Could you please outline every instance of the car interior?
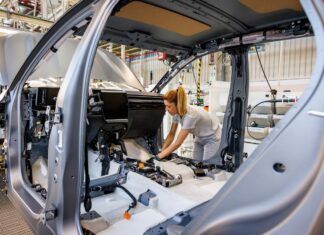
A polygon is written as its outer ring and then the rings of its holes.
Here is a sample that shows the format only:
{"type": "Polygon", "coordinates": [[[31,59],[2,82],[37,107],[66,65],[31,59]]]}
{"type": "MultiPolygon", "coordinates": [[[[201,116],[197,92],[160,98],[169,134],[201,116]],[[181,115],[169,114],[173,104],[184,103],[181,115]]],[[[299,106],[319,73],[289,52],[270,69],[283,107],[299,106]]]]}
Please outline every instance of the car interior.
{"type": "MultiPolygon", "coordinates": [[[[14,174],[21,175],[24,195],[30,199],[23,210],[23,214],[42,214],[30,220],[29,224],[37,234],[55,234],[70,231],[66,228],[72,225],[79,228],[75,230],[86,234],[129,234],[129,230],[136,234],[233,234],[240,230],[247,235],[248,227],[242,228],[242,223],[256,218],[257,211],[264,209],[264,218],[252,233],[264,233],[281,224],[278,222],[291,212],[292,203],[280,210],[271,209],[267,203],[258,201],[258,191],[253,198],[251,189],[257,178],[252,179],[249,190],[240,195],[237,191],[226,199],[226,195],[235,187],[239,190],[239,174],[249,176],[247,169],[255,163],[256,157],[266,143],[250,157],[244,153],[245,124],[247,120],[249,88],[248,49],[259,43],[293,38],[313,36],[313,28],[299,1],[274,1],[270,4],[247,0],[231,1],[147,1],[120,1],[114,6],[110,16],[103,27],[100,40],[128,45],[166,53],[172,66],[151,91],[146,91],[136,76],[121,59],[95,45],[92,66],[76,64],[76,59],[86,41],[103,1],[98,3],[82,2],[66,16],[71,16],[81,9],[92,9],[87,14],[80,11],[78,20],[83,19],[81,23],[68,30],[64,37],[51,45],[49,52],[43,53],[39,63],[34,62],[31,58],[36,55],[36,50],[47,44],[40,35],[24,34],[10,38],[22,43],[29,41],[33,44],[22,57],[30,60],[20,68],[7,69],[7,74],[15,74],[20,71],[8,89],[18,101],[9,108],[20,107],[16,119],[12,119],[9,123],[19,122],[19,152],[9,152],[14,157],[9,160],[9,182],[14,182],[14,174]],[[221,143],[216,157],[208,161],[200,162],[174,154],[161,161],[151,158],[161,150],[163,129],[162,124],[165,113],[162,90],[182,68],[191,62],[216,51],[223,51],[231,55],[232,77],[228,99],[224,114],[221,143]],[[69,123],[73,123],[66,111],[78,105],[86,108],[86,113],[74,114],[84,116],[85,132],[83,142],[72,135],[66,136],[69,123]],[[75,73],[70,69],[84,67],[91,67],[86,76],[73,80],[68,79],[75,73]],[[85,84],[86,95],[80,92],[73,98],[71,103],[64,103],[66,97],[72,97],[73,93],[69,86],[81,87],[85,84]],[[19,77],[32,61],[34,67],[28,76],[23,75],[24,81],[19,82],[19,77]],[[76,145],[77,140],[79,144],[79,152],[64,152],[67,145],[76,145]],[[72,173],[70,161],[76,163],[78,156],[84,156],[75,167],[78,176],[72,173]],[[72,191],[66,185],[78,188],[72,193],[80,199],[66,198],[72,191]],[[222,210],[230,218],[222,229],[222,210]],[[246,198],[246,211],[238,211],[236,202],[243,206],[246,198]],[[71,219],[74,213],[78,214],[77,222],[71,219]],[[19,172],[12,170],[19,163],[19,172]],[[68,207],[74,202],[79,205],[68,207]],[[69,178],[78,181],[68,182],[69,178]],[[63,220],[67,216],[72,220],[63,220]],[[34,54],[27,56],[34,49],[34,54]]],[[[279,171],[283,171],[285,160],[279,159],[271,172],[264,171],[268,177],[280,181],[277,177],[279,171]]],[[[14,130],[9,130],[11,138],[5,145],[9,146],[14,140],[14,130]]],[[[57,28],[53,27],[47,36],[59,29],[59,23],[57,28]]],[[[287,101],[273,99],[273,103],[287,101]]],[[[64,25],[64,16],[60,21],[64,25]]],[[[15,196],[11,196],[13,200],[18,200],[15,196]]]]}

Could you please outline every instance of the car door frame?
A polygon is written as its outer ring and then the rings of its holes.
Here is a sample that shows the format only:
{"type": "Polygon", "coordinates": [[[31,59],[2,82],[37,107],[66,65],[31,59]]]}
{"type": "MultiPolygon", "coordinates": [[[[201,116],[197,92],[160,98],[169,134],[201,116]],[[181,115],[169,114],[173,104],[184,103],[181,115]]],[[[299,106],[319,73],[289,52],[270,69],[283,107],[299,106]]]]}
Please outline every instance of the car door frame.
{"type": "Polygon", "coordinates": [[[80,203],[81,185],[83,181],[83,169],[85,136],[87,103],[89,78],[98,42],[106,21],[118,0],[104,1],[85,0],[79,3],[58,20],[42,38],[28,57],[14,79],[2,95],[7,97],[6,120],[7,128],[7,172],[6,177],[8,188],[8,197],[23,216],[35,234],[82,234],[79,217],[80,213],[80,203]],[[61,149],[57,138],[50,136],[50,143],[57,151],[52,152],[49,148],[49,159],[54,158],[54,167],[49,165],[49,179],[48,198],[44,201],[35,191],[28,182],[22,159],[23,153],[23,136],[21,95],[24,84],[42,58],[48,53],[55,52],[57,44],[67,35],[75,31],[91,20],[84,34],[71,62],[63,83],[63,89],[60,90],[56,107],[56,118],[61,115],[65,119],[56,120],[51,136],[57,135],[60,131],[64,132],[64,142],[61,149]],[[78,128],[69,127],[68,122],[78,126],[78,128]],[[68,157],[66,152],[74,153],[68,157]],[[78,89],[81,82],[83,89],[78,89]]]}

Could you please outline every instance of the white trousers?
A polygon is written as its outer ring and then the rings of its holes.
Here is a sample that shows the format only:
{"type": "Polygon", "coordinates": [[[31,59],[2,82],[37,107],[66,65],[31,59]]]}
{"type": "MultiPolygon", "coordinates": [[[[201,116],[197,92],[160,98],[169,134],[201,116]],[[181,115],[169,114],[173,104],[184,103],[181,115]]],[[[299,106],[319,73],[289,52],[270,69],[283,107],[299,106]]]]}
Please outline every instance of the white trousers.
{"type": "MultiPolygon", "coordinates": [[[[204,137],[198,137],[196,136],[194,140],[193,155],[193,159],[199,161],[204,161],[209,159],[215,156],[219,147],[220,143],[220,139],[218,133],[215,133],[215,135],[204,137]]],[[[220,128],[219,127],[216,132],[220,132],[220,128]]]]}

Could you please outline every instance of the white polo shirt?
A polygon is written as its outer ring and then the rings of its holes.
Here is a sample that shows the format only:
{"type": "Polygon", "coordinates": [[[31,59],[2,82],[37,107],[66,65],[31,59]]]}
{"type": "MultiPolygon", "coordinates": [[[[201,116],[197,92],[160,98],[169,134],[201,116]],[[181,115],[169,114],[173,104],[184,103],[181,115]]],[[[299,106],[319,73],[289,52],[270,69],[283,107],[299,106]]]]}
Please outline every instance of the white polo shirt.
{"type": "Polygon", "coordinates": [[[173,123],[180,123],[182,129],[188,129],[190,133],[196,136],[201,138],[210,136],[215,135],[216,132],[219,127],[219,122],[218,118],[214,117],[208,112],[201,107],[193,106],[188,105],[187,112],[182,118],[177,114],[173,116],[173,123]]]}

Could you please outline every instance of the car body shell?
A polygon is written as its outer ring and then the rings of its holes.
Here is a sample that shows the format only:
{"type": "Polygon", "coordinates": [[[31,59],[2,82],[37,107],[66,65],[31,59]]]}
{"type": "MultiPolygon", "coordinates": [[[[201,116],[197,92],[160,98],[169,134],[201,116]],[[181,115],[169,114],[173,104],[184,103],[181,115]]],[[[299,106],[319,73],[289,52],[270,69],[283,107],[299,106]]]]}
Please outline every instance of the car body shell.
{"type": "MultiPolygon", "coordinates": [[[[293,4],[273,9],[256,5],[253,13],[249,7],[250,1],[172,1],[144,2],[199,20],[212,28],[210,32],[204,32],[187,38],[181,43],[184,37],[151,25],[139,24],[137,20],[131,24],[117,13],[130,3],[127,1],[82,1],[68,12],[45,34],[16,73],[11,71],[1,97],[6,101],[7,128],[8,196],[18,209],[36,234],[81,234],[80,217],[80,199],[83,177],[88,91],[92,68],[99,39],[109,40],[150,49],[161,50],[178,56],[178,60],[153,91],[160,91],[186,64],[203,55],[220,50],[229,51],[232,55],[233,74],[231,79],[248,78],[246,51],[248,47],[259,42],[291,38],[311,35],[306,21],[308,17],[316,36],[317,48],[317,61],[311,81],[303,96],[265,140],[235,173],[217,195],[195,211],[191,211],[190,221],[186,224],[166,224],[163,231],[169,234],[252,234],[268,233],[275,234],[322,234],[324,230],[323,225],[323,193],[322,186],[324,182],[323,125],[324,56],[323,1],[302,1],[303,10],[298,7],[299,1],[289,1],[293,4]],[[67,69],[57,100],[56,109],[57,120],[51,131],[49,147],[49,178],[48,197],[46,201],[41,200],[26,182],[21,158],[23,151],[23,144],[21,118],[21,92],[25,83],[44,56],[60,42],[61,38],[73,33],[83,35],[67,69]],[[284,171],[277,171],[276,164],[284,165],[284,171]],[[207,24],[210,20],[216,24],[207,24]],[[89,23],[88,27],[84,27],[85,23],[89,23]]],[[[230,95],[241,101],[248,97],[247,83],[233,83],[230,95]],[[243,89],[243,95],[235,96],[235,87],[243,89]]],[[[231,127],[238,124],[229,122],[223,130],[222,145],[229,144],[225,141],[231,127]]],[[[243,126],[246,107],[244,103],[239,126],[243,126]]],[[[237,104],[229,99],[227,111],[237,104]]],[[[155,230],[150,230],[149,234],[160,234],[155,230]]],[[[271,6],[280,5],[280,0],[271,6]]]]}

